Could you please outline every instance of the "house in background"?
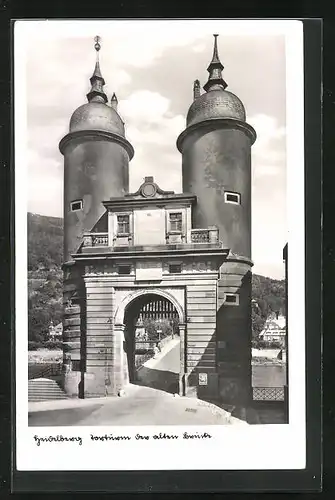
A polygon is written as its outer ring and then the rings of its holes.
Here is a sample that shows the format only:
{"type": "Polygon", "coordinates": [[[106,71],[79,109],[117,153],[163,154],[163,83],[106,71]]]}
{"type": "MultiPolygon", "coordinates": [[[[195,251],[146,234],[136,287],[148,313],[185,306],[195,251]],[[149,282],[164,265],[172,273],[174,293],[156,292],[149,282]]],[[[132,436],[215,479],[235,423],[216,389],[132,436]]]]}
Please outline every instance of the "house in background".
{"type": "Polygon", "coordinates": [[[63,328],[62,322],[55,326],[51,320],[49,328],[49,336],[50,340],[62,340],[63,328]]]}
{"type": "Polygon", "coordinates": [[[266,321],[263,329],[260,335],[260,339],[269,343],[274,342],[280,343],[282,347],[285,347],[286,333],[286,320],[285,316],[277,312],[270,315],[269,316],[266,321]]]}

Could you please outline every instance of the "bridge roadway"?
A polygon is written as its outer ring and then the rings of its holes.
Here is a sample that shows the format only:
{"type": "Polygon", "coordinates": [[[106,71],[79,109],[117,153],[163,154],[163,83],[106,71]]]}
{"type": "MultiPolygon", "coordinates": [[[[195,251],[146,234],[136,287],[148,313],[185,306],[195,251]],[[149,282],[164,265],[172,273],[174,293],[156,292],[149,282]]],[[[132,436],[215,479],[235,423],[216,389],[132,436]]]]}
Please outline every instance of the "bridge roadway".
{"type": "Polygon", "coordinates": [[[173,339],[156,358],[150,360],[140,369],[137,383],[126,386],[124,396],[120,397],[80,400],[72,400],[54,401],[39,403],[30,403],[29,426],[57,426],[80,425],[84,426],[107,425],[184,425],[235,424],[244,423],[232,417],[229,413],[218,407],[197,399],[180,397],[175,395],[178,391],[179,370],[180,362],[180,350],[179,339],[173,339]]]}

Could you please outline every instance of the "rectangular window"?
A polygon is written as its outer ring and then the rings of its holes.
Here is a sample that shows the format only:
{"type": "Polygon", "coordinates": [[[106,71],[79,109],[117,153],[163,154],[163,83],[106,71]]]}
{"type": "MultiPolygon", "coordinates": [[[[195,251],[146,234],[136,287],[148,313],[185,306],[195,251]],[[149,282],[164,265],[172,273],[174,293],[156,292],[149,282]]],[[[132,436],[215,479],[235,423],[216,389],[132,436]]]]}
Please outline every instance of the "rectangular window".
{"type": "Polygon", "coordinates": [[[176,213],[171,213],[169,214],[170,230],[171,231],[181,232],[182,230],[182,213],[180,212],[174,212],[176,213]]]}
{"type": "Polygon", "coordinates": [[[81,360],[72,360],[72,371],[81,371],[81,360]]]}
{"type": "Polygon", "coordinates": [[[181,273],[181,264],[169,264],[169,273],[172,274],[177,274],[181,273]]]}
{"type": "Polygon", "coordinates": [[[241,198],[239,193],[230,192],[226,191],[224,194],[224,198],[226,203],[240,204],[240,200],[241,198]]]}
{"type": "Polygon", "coordinates": [[[117,233],[118,235],[123,234],[129,234],[130,230],[130,219],[129,215],[118,215],[117,218],[117,233]]]}
{"type": "Polygon", "coordinates": [[[225,303],[228,305],[239,305],[239,298],[238,294],[228,293],[226,293],[225,296],[225,303]]]}
{"type": "Polygon", "coordinates": [[[118,274],[129,275],[131,272],[131,266],[129,265],[119,265],[118,268],[118,274]]]}
{"type": "Polygon", "coordinates": [[[83,206],[83,204],[82,200],[75,200],[70,203],[70,207],[71,211],[73,211],[82,210],[83,206]]]}

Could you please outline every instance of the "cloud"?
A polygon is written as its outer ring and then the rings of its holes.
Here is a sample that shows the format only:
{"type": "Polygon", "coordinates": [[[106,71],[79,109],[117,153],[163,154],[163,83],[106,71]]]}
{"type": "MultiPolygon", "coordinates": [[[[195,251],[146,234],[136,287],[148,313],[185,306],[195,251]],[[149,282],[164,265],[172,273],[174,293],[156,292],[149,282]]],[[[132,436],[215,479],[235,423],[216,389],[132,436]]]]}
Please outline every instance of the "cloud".
{"type": "Polygon", "coordinates": [[[253,179],[255,182],[259,178],[264,178],[264,176],[280,176],[285,175],[286,151],[286,131],[285,127],[279,126],[275,117],[263,114],[259,114],[249,118],[248,121],[254,128],[257,134],[257,138],[252,148],[253,179]]]}
{"type": "Polygon", "coordinates": [[[257,133],[257,139],[252,148],[252,247],[253,253],[252,257],[255,263],[254,272],[271,276],[279,279],[283,277],[284,269],[282,262],[282,250],[287,240],[286,211],[286,127],[279,126],[276,117],[263,114],[257,114],[247,120],[255,129],[257,133]]]}
{"type": "Polygon", "coordinates": [[[202,43],[200,43],[193,46],[193,51],[197,53],[200,53],[205,51],[206,49],[206,44],[202,43]]]}
{"type": "Polygon", "coordinates": [[[275,117],[263,114],[259,114],[248,118],[248,122],[253,126],[256,131],[257,135],[256,141],[253,146],[253,150],[254,154],[263,155],[263,156],[268,155],[269,151],[267,149],[275,147],[277,142],[285,139],[286,131],[285,127],[279,126],[275,117]]]}
{"type": "Polygon", "coordinates": [[[185,125],[185,121],[183,115],[174,115],[170,110],[170,100],[157,92],[151,92],[143,89],[133,92],[126,101],[120,101],[120,112],[127,124],[126,135],[134,146],[135,154],[130,167],[130,190],[136,190],[146,175],[152,175],[162,188],[168,190],[181,191],[181,156],[175,145],[177,137],[185,125]],[[165,175],[168,170],[169,176],[165,175]]]}
{"type": "Polygon", "coordinates": [[[186,32],[181,29],[177,29],[174,37],[169,30],[161,30],[158,22],[149,30],[145,30],[139,27],[136,39],[136,43],[134,45],[134,38],[126,35],[115,40],[114,47],[114,60],[116,64],[124,64],[135,67],[143,67],[152,65],[156,60],[160,58],[167,49],[180,47],[193,44],[200,38],[204,36],[203,34],[197,34],[193,32],[187,31],[186,32]]]}
{"type": "Polygon", "coordinates": [[[129,120],[140,120],[143,122],[155,122],[168,111],[170,101],[168,99],[157,92],[152,92],[145,90],[138,90],[133,93],[125,100],[120,102],[120,111],[129,120]]]}

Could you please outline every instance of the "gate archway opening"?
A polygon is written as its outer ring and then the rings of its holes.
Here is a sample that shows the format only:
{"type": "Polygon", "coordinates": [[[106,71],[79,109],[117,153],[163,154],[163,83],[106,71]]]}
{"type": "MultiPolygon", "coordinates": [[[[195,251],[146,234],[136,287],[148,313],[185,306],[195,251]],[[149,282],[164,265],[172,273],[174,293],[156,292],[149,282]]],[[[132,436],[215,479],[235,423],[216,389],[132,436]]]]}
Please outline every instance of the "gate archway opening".
{"type": "Polygon", "coordinates": [[[126,355],[128,378],[129,382],[154,388],[173,393],[180,392],[180,381],[182,369],[180,342],[180,335],[181,315],[174,303],[165,296],[149,292],[135,297],[126,306],[124,310],[124,350],[126,355]]]}

